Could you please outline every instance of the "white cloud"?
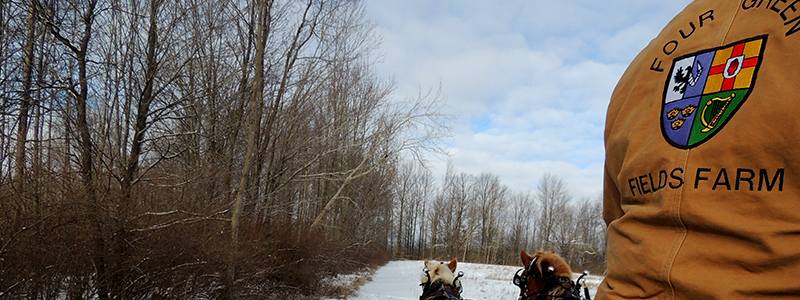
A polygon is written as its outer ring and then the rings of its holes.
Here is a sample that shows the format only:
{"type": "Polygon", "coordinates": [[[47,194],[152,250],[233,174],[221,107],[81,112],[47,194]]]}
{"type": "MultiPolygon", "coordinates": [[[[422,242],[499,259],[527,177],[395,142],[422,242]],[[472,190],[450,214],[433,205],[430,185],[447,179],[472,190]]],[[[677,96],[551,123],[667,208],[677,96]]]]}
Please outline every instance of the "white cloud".
{"type": "MultiPolygon", "coordinates": [[[[381,51],[385,56],[385,62],[378,66],[382,75],[396,77],[397,83],[396,96],[401,99],[416,96],[420,88],[436,88],[441,83],[451,113],[456,115],[453,140],[449,144],[457,171],[476,175],[485,172],[498,175],[503,182],[516,190],[534,190],[542,174],[549,171],[565,180],[575,198],[596,198],[602,190],[603,154],[603,127],[608,100],[617,80],[632,59],[689,0],[665,1],[620,0],[610,1],[582,0],[548,1],[511,0],[505,1],[465,0],[408,0],[404,1],[371,1],[367,3],[368,13],[384,37],[381,51]]],[[[443,176],[446,163],[442,160],[432,163],[436,176],[443,176]]]]}

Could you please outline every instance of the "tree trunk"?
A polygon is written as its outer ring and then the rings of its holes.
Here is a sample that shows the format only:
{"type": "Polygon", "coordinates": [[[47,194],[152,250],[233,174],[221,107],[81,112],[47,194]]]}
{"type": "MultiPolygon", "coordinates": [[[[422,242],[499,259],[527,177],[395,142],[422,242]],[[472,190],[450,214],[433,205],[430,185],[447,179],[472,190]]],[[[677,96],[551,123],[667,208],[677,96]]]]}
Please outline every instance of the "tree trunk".
{"type": "MultiPolygon", "coordinates": [[[[92,25],[94,21],[97,0],[93,0],[86,2],[86,11],[82,18],[84,29],[83,35],[78,46],[73,45],[70,40],[60,34],[60,29],[51,22],[46,23],[54,37],[73,52],[77,60],[78,72],[78,89],[69,86],[68,90],[74,99],[77,112],[76,127],[78,134],[77,140],[80,158],[80,172],[83,188],[83,194],[86,204],[89,208],[89,217],[94,230],[94,247],[92,256],[97,273],[96,283],[98,296],[101,300],[109,299],[108,275],[105,256],[105,242],[103,236],[101,209],[101,204],[97,198],[94,186],[93,145],[87,114],[88,85],[87,68],[88,47],[92,36],[92,25]]],[[[65,173],[68,169],[69,146],[65,151],[65,173]]],[[[38,1],[33,1],[38,9],[45,11],[38,1]]],[[[66,137],[71,134],[71,128],[67,125],[66,137]]]]}
{"type": "Polygon", "coordinates": [[[31,95],[32,78],[34,58],[35,27],[35,7],[32,2],[29,6],[29,14],[27,26],[26,42],[25,43],[22,80],[22,94],[18,119],[18,125],[15,164],[16,168],[15,177],[15,184],[18,191],[25,186],[26,146],[29,124],[29,114],[30,108],[33,103],[31,95]]]}
{"type": "Polygon", "coordinates": [[[259,126],[258,117],[263,106],[264,74],[264,62],[266,42],[270,30],[271,12],[272,0],[261,0],[258,4],[258,21],[257,42],[255,51],[255,71],[253,87],[248,115],[248,119],[249,123],[246,129],[248,133],[246,153],[242,172],[231,212],[231,246],[225,283],[226,283],[227,297],[230,300],[233,296],[233,287],[235,280],[235,267],[237,256],[239,237],[240,218],[242,213],[243,200],[246,184],[249,179],[249,175],[253,166],[254,160],[257,126],[259,126]]]}
{"type": "Polygon", "coordinates": [[[151,104],[155,98],[154,83],[157,67],[156,49],[158,41],[158,16],[161,0],[150,0],[150,15],[145,63],[146,67],[144,77],[145,82],[140,97],[137,102],[137,110],[134,127],[134,134],[129,154],[123,170],[120,185],[121,199],[116,208],[113,245],[115,259],[118,263],[110,284],[118,297],[127,298],[126,287],[127,283],[125,278],[128,272],[130,233],[127,223],[132,209],[132,190],[136,183],[139,163],[148,124],[148,116],[151,104]]]}

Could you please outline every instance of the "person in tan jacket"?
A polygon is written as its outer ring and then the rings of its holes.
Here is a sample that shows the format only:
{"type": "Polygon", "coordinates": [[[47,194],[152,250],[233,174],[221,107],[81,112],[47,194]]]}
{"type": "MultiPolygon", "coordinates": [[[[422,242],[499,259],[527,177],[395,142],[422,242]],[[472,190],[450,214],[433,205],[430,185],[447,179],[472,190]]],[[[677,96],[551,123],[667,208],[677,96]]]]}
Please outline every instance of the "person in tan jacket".
{"type": "Polygon", "coordinates": [[[605,130],[606,156],[604,184],[604,217],[608,227],[607,273],[595,299],[800,299],[800,114],[800,0],[695,0],[670,22],[633,61],[614,90],[608,110],[605,130]]]}

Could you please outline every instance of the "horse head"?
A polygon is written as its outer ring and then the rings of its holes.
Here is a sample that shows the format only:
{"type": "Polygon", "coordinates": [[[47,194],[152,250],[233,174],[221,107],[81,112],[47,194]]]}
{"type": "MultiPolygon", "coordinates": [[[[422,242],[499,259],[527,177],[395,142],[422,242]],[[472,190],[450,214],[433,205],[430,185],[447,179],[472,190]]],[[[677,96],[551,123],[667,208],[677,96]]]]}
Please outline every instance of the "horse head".
{"type": "Polygon", "coordinates": [[[523,250],[520,254],[520,258],[523,265],[527,279],[527,288],[526,295],[537,295],[563,296],[570,292],[573,284],[571,280],[572,276],[572,272],[568,264],[557,254],[553,251],[538,251],[532,256],[527,253],[523,250]]]}
{"type": "Polygon", "coordinates": [[[423,295],[419,297],[422,300],[460,300],[461,286],[459,279],[463,274],[463,272],[459,272],[458,276],[454,275],[458,261],[454,259],[446,264],[443,262],[434,262],[424,261],[424,267],[420,285],[423,287],[423,295]]]}

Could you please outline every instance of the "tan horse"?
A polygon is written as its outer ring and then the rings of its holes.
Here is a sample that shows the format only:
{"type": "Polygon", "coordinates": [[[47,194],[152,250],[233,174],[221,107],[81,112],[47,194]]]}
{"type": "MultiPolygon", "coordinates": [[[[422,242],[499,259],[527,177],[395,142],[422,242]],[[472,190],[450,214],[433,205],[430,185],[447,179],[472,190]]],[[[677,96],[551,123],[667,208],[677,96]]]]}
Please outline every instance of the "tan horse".
{"type": "Polygon", "coordinates": [[[455,272],[457,265],[457,259],[453,259],[453,260],[446,264],[443,262],[430,261],[426,260],[424,262],[425,269],[427,269],[427,272],[423,272],[421,280],[423,282],[430,280],[430,283],[435,283],[438,281],[444,282],[443,283],[452,285],[455,278],[455,272]]]}
{"type": "Polygon", "coordinates": [[[423,293],[420,300],[460,300],[461,286],[459,279],[464,274],[460,271],[457,277],[455,274],[458,260],[454,259],[446,264],[443,262],[424,261],[424,267],[420,285],[423,287],[423,293]]]}

